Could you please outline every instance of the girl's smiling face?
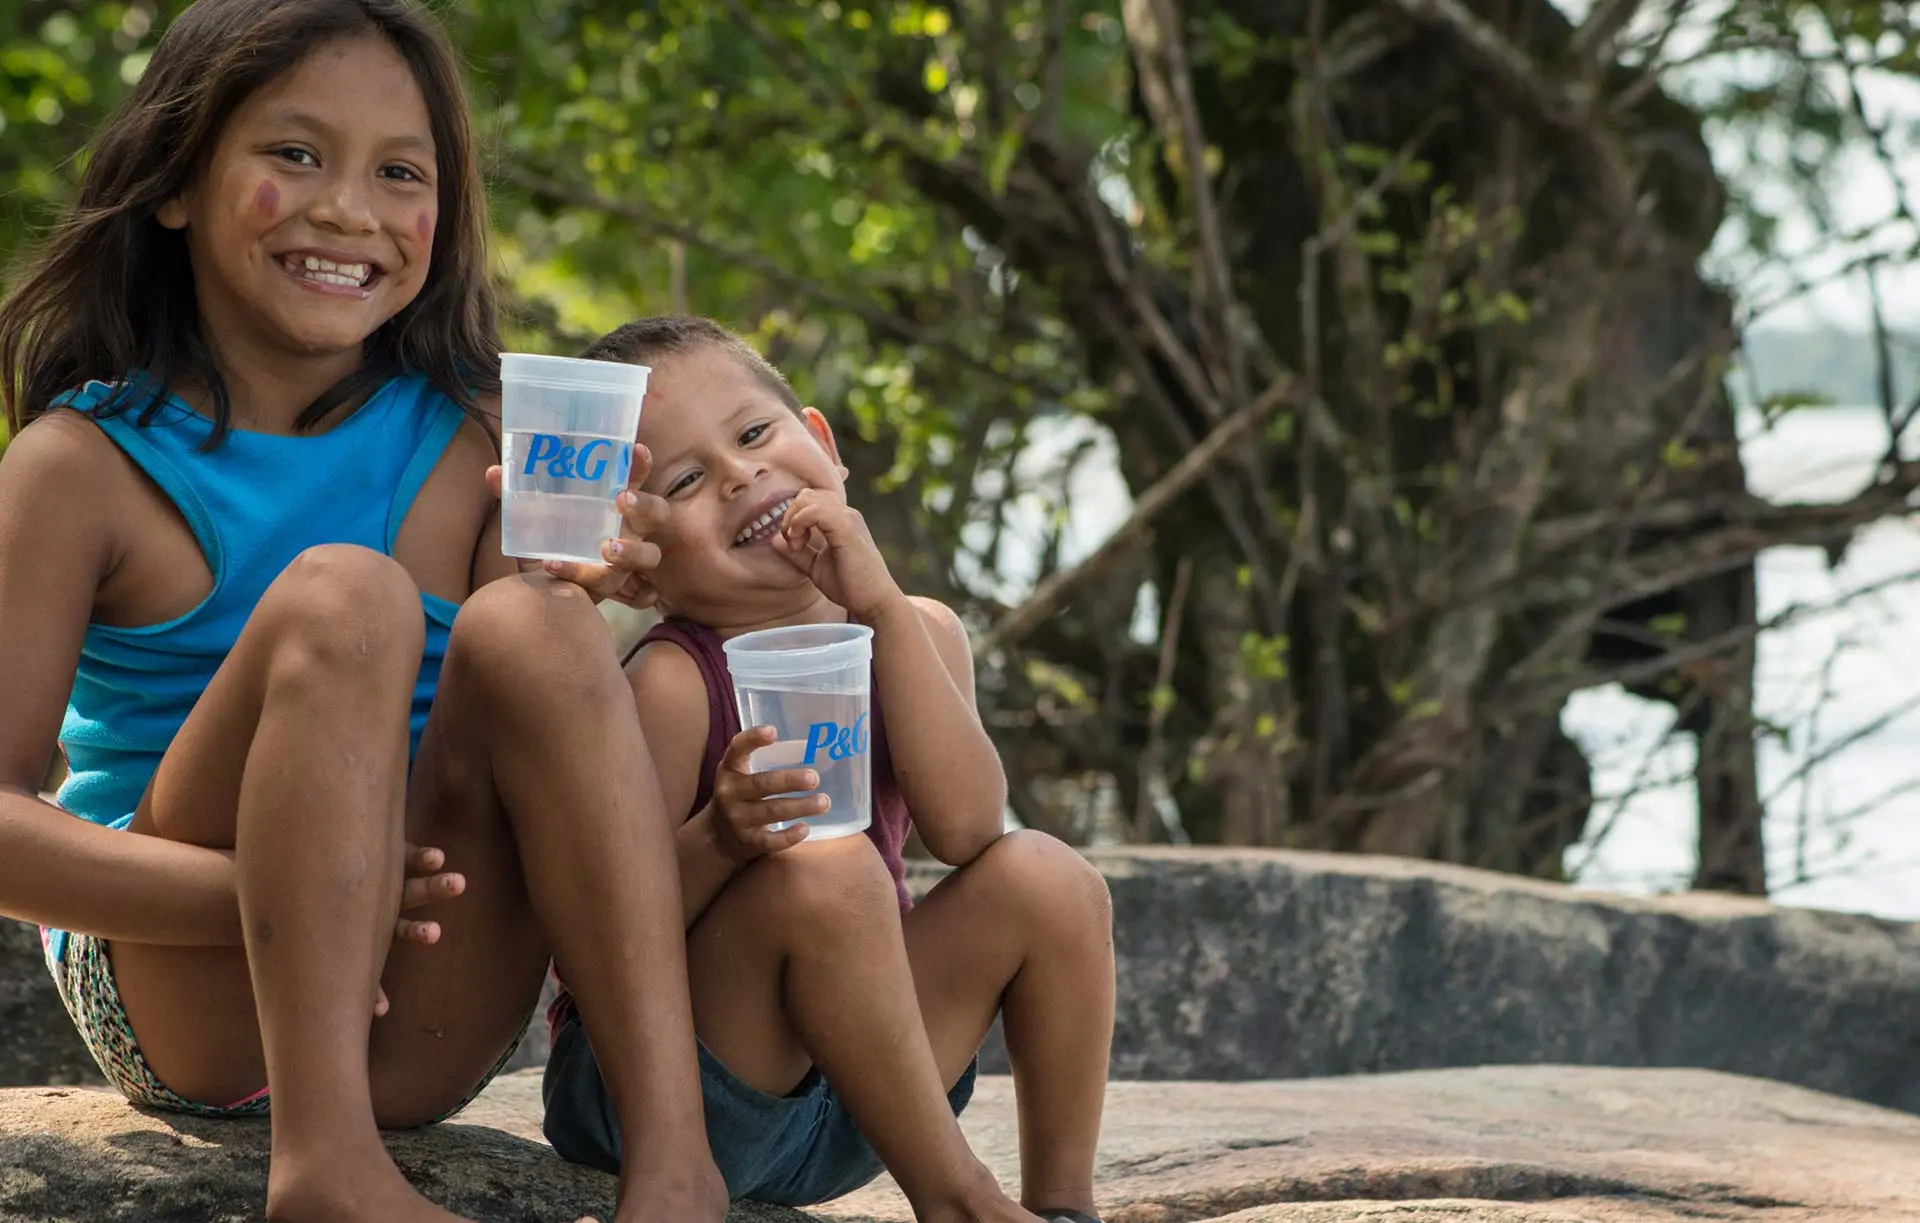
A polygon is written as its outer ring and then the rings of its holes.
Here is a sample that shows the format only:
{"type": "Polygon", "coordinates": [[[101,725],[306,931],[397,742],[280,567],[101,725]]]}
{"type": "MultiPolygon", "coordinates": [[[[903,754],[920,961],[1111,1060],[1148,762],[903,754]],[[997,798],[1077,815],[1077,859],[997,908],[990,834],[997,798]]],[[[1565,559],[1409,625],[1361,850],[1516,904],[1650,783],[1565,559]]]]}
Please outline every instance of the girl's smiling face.
{"type": "Polygon", "coordinates": [[[307,357],[338,355],[358,363],[361,343],[415,299],[426,281],[438,218],[437,161],[428,106],[410,67],[390,43],[375,34],[324,43],[293,68],[246,99],[229,118],[207,162],[187,189],[158,209],[159,223],[186,233],[204,334],[224,349],[239,345],[277,355],[307,357]]]}
{"type": "Polygon", "coordinates": [[[773,528],[792,497],[806,487],[844,494],[844,478],[832,432],[822,414],[810,408],[797,415],[742,361],[718,346],[706,345],[658,361],[652,370],[638,438],[654,457],[646,489],[668,500],[670,522],[656,539],[664,555],[652,578],[664,608],[722,631],[802,616],[820,597],[808,581],[771,547],[773,528]]]}

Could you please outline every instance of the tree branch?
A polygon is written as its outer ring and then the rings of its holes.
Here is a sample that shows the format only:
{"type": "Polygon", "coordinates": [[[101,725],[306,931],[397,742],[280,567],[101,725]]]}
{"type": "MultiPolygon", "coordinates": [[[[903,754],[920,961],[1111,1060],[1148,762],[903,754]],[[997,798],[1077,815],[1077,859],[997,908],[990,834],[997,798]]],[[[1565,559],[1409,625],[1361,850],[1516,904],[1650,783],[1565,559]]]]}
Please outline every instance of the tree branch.
{"type": "Polygon", "coordinates": [[[1524,105],[1535,121],[1564,138],[1566,147],[1585,165],[1605,220],[1614,227],[1615,240],[1629,242],[1643,234],[1638,221],[1636,178],[1618,147],[1594,121],[1590,111],[1566,91],[1542,76],[1530,57],[1458,0],[1387,0],[1393,8],[1410,21],[1446,37],[1465,64],[1524,105]]]}
{"type": "Polygon", "coordinates": [[[975,657],[987,658],[1026,637],[1064,604],[1073,591],[1101,573],[1112,560],[1144,532],[1156,517],[1204,478],[1211,466],[1250,430],[1290,398],[1297,386],[1292,379],[1279,381],[1216,427],[1137,500],[1134,510],[1114,533],[1082,561],[1043,580],[1028,599],[996,623],[974,648],[975,657]]]}
{"type": "Polygon", "coordinates": [[[1212,290],[1221,345],[1225,353],[1229,382],[1219,392],[1241,402],[1250,394],[1237,293],[1234,288],[1220,215],[1206,162],[1207,147],[1193,88],[1181,12],[1172,0],[1151,0],[1156,22],[1160,29],[1160,46],[1196,225],[1207,272],[1205,281],[1212,290]]]}
{"type": "Polygon", "coordinates": [[[1596,65],[1603,66],[1613,59],[1617,38],[1635,19],[1646,0],[1597,0],[1585,21],[1574,34],[1573,50],[1578,57],[1596,65]]]}

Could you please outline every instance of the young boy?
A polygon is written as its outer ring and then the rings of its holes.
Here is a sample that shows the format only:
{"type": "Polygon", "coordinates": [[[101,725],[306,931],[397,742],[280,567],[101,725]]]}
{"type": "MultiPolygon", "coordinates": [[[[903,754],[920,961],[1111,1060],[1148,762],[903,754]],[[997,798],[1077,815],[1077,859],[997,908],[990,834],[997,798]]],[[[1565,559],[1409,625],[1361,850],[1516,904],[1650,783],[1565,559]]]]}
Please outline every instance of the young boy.
{"type": "MultiPolygon", "coordinates": [[[[666,617],[642,642],[627,668],[669,809],[686,816],[678,836],[692,991],[710,1144],[733,1196],[794,1206],[832,1200],[890,1169],[920,1220],[1095,1220],[1092,1180],[1113,1021],[1114,974],[1109,901],[1102,877],[1068,847],[1037,832],[1003,833],[1005,774],[976,711],[969,641],[952,609],[901,592],[843,487],[846,476],[829,423],[744,341],[708,319],[663,318],[627,324],[584,354],[653,367],[640,438],[654,457],[646,492],[667,502],[667,525],[647,544],[661,550],[643,593],[666,617]],[[806,769],[748,773],[749,754],[774,741],[770,728],[741,729],[721,642],[761,627],[854,621],[873,628],[872,824],[867,835],[805,844],[806,825],[773,832],[767,825],[820,812],[823,798],[769,798],[816,787],[806,769]],[[967,1146],[956,1119],[973,1091],[977,1051],[996,1014],[1002,1015],[1018,1098],[1023,1191],[1016,1206],[967,1146]],[[953,872],[916,907],[905,889],[902,850],[910,825],[953,872]]],[[[566,1158],[616,1171],[622,1139],[586,1033],[562,997],[544,1087],[548,1140],[566,1158]]]]}

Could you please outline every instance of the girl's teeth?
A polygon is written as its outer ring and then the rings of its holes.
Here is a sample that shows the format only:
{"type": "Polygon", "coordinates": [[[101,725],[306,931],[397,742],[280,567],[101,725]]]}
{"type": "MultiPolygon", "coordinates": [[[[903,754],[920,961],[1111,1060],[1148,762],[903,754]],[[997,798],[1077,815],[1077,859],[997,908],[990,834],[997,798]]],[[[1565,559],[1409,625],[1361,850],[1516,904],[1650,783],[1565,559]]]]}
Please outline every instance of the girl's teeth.
{"type": "Polygon", "coordinates": [[[368,281],[372,268],[367,264],[338,264],[332,261],[313,256],[288,260],[289,269],[304,278],[322,283],[352,287],[361,287],[368,281]]]}

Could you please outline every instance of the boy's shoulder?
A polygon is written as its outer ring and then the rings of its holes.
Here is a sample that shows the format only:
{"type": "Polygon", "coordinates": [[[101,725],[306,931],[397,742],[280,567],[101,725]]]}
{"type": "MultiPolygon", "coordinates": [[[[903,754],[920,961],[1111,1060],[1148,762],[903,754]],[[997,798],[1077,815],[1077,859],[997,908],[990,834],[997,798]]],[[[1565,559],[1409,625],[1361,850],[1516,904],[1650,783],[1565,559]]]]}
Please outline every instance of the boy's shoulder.
{"type": "Polygon", "coordinates": [[[909,601],[918,611],[927,628],[936,650],[951,675],[964,691],[971,693],[974,675],[971,638],[959,615],[943,601],[924,596],[909,596],[909,601]]]}
{"type": "Polygon", "coordinates": [[[644,637],[627,662],[626,671],[631,685],[637,694],[643,693],[649,700],[675,702],[698,700],[703,707],[707,698],[707,684],[697,661],[684,645],[670,637],[648,635],[644,637]]]}
{"type": "Polygon", "coordinates": [[[909,595],[909,602],[916,607],[930,628],[965,643],[969,641],[966,628],[956,611],[944,602],[928,596],[909,595]]]}

